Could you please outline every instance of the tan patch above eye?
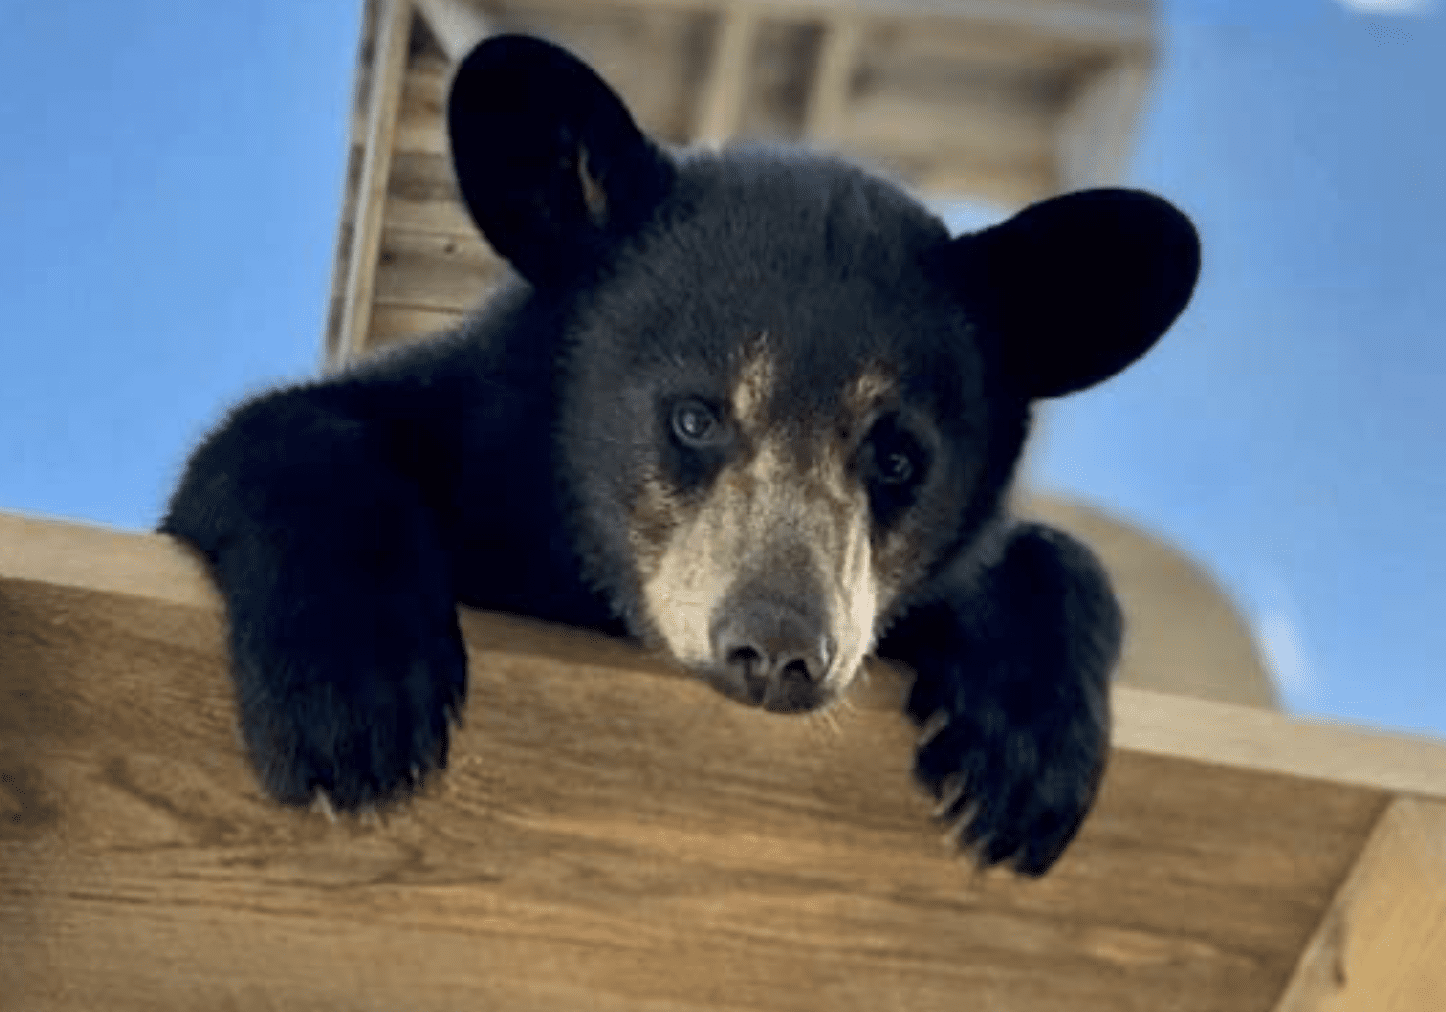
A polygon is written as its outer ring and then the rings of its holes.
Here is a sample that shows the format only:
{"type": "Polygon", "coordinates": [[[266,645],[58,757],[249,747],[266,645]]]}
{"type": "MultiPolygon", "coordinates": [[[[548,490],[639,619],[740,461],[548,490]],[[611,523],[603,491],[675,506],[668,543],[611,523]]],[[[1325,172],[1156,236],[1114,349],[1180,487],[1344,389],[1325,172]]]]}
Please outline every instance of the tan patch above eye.
{"type": "Polygon", "coordinates": [[[730,396],[730,403],[735,418],[746,427],[756,427],[762,425],[764,412],[771,393],[775,373],[772,359],[765,347],[766,334],[761,334],[750,346],[737,373],[730,396]]]}
{"type": "Polygon", "coordinates": [[[843,403],[849,414],[856,418],[866,417],[878,404],[891,398],[897,389],[897,380],[892,371],[879,365],[862,371],[845,389],[843,395],[843,403]]]}
{"type": "Polygon", "coordinates": [[[606,225],[609,211],[606,191],[590,171],[588,163],[589,155],[587,148],[579,145],[577,159],[577,173],[585,204],[591,221],[600,228],[606,225]]]}

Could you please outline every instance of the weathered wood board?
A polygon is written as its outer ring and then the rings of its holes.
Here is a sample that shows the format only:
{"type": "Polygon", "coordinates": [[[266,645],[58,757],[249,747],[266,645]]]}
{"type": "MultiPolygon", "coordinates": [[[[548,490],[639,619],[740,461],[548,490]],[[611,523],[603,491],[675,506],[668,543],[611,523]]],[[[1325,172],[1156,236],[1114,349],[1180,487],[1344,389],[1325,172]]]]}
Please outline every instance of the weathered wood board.
{"type": "MultiPolygon", "coordinates": [[[[0,1008],[9,1009],[438,1009],[849,1010],[1018,1009],[1033,1012],[1227,1012],[1272,1009],[1392,799],[1406,793],[1434,819],[1446,794],[1446,745],[1291,722],[1263,711],[1119,690],[1117,744],[1101,804],[1056,870],[1038,883],[970,873],[944,846],[907,774],[912,733],[893,711],[898,678],[881,668],[835,722],[773,716],[734,705],[622,643],[497,616],[464,614],[472,665],[471,695],[450,770],[405,808],[365,822],[281,809],[261,797],[238,748],[222,653],[220,608],[194,561],[164,539],[0,515],[0,1008]]],[[[1440,988],[1440,922],[1420,940],[1401,939],[1395,964],[1440,988]]],[[[1430,901],[1380,915],[1405,934],[1413,911],[1440,918],[1430,901]]]]}

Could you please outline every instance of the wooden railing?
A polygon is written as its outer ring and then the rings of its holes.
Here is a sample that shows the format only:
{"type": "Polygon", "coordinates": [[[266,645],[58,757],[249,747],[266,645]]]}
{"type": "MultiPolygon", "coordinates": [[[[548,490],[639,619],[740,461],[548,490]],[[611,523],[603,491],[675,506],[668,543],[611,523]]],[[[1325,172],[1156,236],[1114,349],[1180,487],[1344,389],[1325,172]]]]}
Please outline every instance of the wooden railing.
{"type": "Polygon", "coordinates": [[[1117,689],[1115,750],[1100,805],[1056,870],[1038,882],[971,873],[944,844],[908,774],[913,733],[895,712],[900,681],[881,666],[834,722],[774,716],[734,705],[623,643],[497,616],[464,614],[473,683],[449,771],[407,806],[364,821],[284,809],[263,799],[237,745],[218,603],[197,563],[167,539],[0,515],[0,1009],[365,1009],[852,1010],[998,1008],[1079,1012],[1387,1009],[1416,1012],[1446,1008],[1446,744],[1289,720],[1264,711],[1117,689]]]}

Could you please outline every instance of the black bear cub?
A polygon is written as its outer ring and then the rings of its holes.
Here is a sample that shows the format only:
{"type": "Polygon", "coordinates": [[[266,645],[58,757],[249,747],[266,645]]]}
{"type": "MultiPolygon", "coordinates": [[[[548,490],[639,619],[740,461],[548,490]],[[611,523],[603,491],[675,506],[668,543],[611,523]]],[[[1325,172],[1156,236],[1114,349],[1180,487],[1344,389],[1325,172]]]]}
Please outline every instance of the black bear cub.
{"type": "Polygon", "coordinates": [[[1190,297],[1200,261],[1195,229],[1170,203],[1136,191],[1098,190],[1047,200],[981,233],[952,238],[930,212],[892,185],[840,160],[776,147],[673,154],[643,135],[610,87],[561,48],[509,35],[484,41],[457,70],[447,112],[456,175],[470,215],[518,275],[454,333],[240,405],[193,455],[161,527],[203,552],[226,602],[241,728],[264,785],[280,801],[305,805],[320,791],[344,811],[401,796],[446,762],[449,729],[467,690],[457,602],[633,637],[659,649],[737,701],[781,712],[805,712],[837,701],[871,653],[900,663],[916,675],[905,711],[924,728],[915,771],[982,862],[1043,874],[1070,841],[1094,798],[1108,751],[1108,679],[1118,652],[1122,620],[1105,575],[1087,550],[1061,532],[1010,520],[1006,498],[1035,400],[1076,392],[1121,371],[1160,338],[1190,297]]]}

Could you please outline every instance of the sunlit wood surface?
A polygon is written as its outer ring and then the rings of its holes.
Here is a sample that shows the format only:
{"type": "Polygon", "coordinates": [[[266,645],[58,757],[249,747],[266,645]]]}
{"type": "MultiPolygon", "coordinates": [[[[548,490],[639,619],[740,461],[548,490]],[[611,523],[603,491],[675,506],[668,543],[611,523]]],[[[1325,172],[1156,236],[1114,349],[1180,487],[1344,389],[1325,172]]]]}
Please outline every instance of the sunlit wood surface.
{"type": "Polygon", "coordinates": [[[495,616],[464,615],[472,658],[472,694],[449,772],[406,808],[366,822],[282,809],[262,799],[237,746],[216,600],[192,559],[165,539],[0,515],[0,1009],[338,1009],[898,1010],[1015,1009],[1025,1012],[1268,1012],[1292,986],[1290,1012],[1386,1006],[1341,1003],[1375,979],[1408,980],[1392,1010],[1435,1011],[1446,965],[1442,840],[1446,745],[1287,720],[1268,711],[1118,689],[1116,747],[1101,804],[1056,870],[1038,883],[973,874],[945,848],[907,774],[912,734],[894,710],[900,683],[882,667],[832,723],[764,714],[732,704],[621,643],[495,616]]]}

